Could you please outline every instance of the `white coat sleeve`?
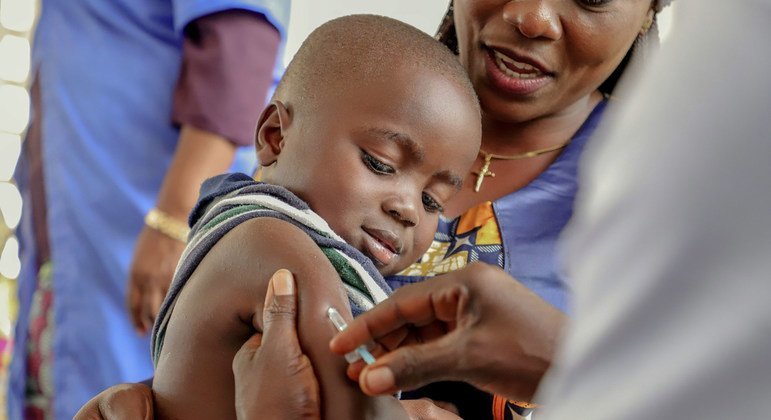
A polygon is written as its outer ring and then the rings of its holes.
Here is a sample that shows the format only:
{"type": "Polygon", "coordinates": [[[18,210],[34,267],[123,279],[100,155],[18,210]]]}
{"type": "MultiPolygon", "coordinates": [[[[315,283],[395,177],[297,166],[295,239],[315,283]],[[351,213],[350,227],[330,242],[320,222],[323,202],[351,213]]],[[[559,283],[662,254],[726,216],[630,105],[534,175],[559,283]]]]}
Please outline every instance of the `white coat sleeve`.
{"type": "Polygon", "coordinates": [[[654,419],[771,419],[771,46],[771,0],[704,1],[678,0],[671,35],[656,58],[609,117],[601,138],[589,148],[582,169],[580,201],[565,242],[565,253],[575,289],[575,315],[557,359],[537,398],[546,405],[541,419],[643,420],[654,419]]]}

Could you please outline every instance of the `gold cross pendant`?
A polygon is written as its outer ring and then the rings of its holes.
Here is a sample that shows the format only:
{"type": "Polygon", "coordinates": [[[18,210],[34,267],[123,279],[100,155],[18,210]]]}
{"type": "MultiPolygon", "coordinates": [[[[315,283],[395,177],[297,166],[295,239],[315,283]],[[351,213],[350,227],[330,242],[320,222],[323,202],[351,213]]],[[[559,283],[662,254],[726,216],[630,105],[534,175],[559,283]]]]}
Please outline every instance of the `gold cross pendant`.
{"type": "Polygon", "coordinates": [[[495,177],[495,173],[489,170],[490,165],[491,163],[492,155],[484,153],[484,162],[481,169],[477,172],[472,172],[472,174],[477,175],[477,178],[474,189],[475,192],[479,192],[481,187],[482,183],[487,176],[491,177],[495,177]]]}

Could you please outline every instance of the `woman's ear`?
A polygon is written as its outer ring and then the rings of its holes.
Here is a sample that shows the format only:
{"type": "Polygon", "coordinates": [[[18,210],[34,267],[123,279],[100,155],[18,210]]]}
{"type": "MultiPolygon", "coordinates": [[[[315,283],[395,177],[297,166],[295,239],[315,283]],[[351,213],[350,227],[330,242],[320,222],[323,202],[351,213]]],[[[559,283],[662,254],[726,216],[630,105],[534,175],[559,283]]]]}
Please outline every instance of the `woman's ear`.
{"type": "Polygon", "coordinates": [[[291,123],[291,116],[289,111],[285,105],[280,101],[275,100],[270,102],[263,111],[258,121],[255,139],[255,143],[258,159],[262,167],[273,164],[277,159],[285,143],[285,135],[291,123]]]}

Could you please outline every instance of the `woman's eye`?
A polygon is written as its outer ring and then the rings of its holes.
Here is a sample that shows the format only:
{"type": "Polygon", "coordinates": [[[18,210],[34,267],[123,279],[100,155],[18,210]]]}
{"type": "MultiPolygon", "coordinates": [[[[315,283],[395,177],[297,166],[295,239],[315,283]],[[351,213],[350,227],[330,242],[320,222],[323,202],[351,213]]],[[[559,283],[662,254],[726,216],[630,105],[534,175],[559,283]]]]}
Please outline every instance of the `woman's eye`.
{"type": "Polygon", "coordinates": [[[366,152],[362,151],[362,159],[365,164],[374,172],[380,174],[391,174],[395,173],[395,169],[393,167],[382,162],[366,152]]]}
{"type": "Polygon", "coordinates": [[[613,1],[611,0],[579,0],[579,3],[589,7],[601,7],[613,1]]]}
{"type": "Polygon", "coordinates": [[[439,212],[443,212],[443,207],[432,197],[426,193],[422,193],[422,201],[425,208],[428,212],[432,213],[439,212]]]}

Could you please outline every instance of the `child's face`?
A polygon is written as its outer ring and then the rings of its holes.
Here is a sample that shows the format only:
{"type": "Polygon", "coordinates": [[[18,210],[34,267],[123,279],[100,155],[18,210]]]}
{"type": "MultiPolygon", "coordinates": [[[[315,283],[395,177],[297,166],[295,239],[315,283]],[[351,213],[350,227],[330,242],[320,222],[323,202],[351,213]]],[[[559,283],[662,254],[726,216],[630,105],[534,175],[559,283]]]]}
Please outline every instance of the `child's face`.
{"type": "Polygon", "coordinates": [[[266,147],[260,150],[261,161],[275,164],[264,169],[264,180],[284,186],[308,202],[312,209],[325,219],[336,233],[373,260],[383,275],[395,274],[419,259],[432,242],[442,206],[456,194],[478,152],[481,133],[479,113],[462,90],[442,76],[426,71],[394,71],[388,81],[369,81],[345,87],[320,99],[320,106],[311,113],[287,115],[290,123],[283,122],[278,154],[266,157],[266,147]]]}

